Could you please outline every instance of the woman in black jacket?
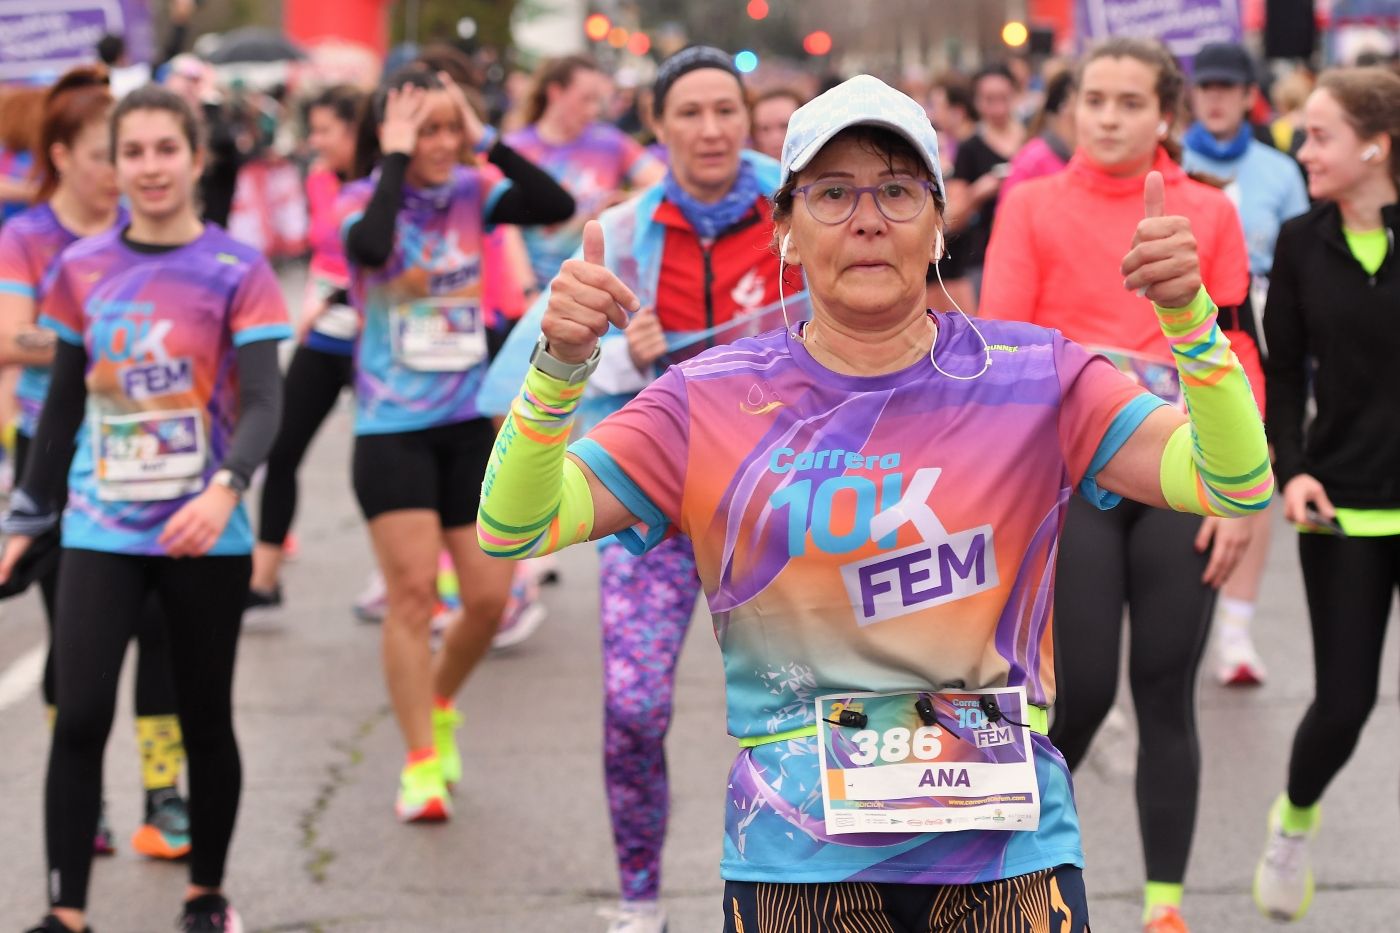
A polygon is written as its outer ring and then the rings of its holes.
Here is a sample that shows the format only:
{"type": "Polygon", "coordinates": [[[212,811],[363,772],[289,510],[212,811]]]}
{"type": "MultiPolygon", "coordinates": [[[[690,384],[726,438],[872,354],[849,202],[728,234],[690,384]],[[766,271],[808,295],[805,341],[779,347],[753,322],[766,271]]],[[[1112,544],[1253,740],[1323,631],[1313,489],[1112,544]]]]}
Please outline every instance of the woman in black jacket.
{"type": "Polygon", "coordinates": [[[1395,244],[1400,222],[1396,201],[1400,178],[1400,76],[1380,68],[1338,70],[1324,74],[1305,108],[1307,140],[1299,154],[1317,208],[1286,223],[1280,233],[1266,308],[1268,427],[1287,519],[1298,525],[1300,555],[1312,627],[1317,694],[1295,735],[1285,792],[1271,809],[1268,847],[1255,874],[1255,900],[1263,913],[1283,920],[1297,919],[1307,911],[1314,888],[1306,845],[1317,829],[1321,794],[1349,757],[1376,699],[1385,627],[1400,577],[1400,280],[1395,244]],[[1310,384],[1316,400],[1316,416],[1305,429],[1305,402],[1310,384]]]}

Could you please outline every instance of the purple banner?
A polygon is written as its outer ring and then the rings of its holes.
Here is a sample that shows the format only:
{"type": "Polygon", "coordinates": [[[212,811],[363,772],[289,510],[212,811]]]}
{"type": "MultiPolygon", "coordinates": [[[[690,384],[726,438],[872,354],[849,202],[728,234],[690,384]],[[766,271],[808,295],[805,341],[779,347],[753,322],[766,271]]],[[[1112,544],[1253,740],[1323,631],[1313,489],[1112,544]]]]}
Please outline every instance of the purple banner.
{"type": "Polygon", "coordinates": [[[1334,0],[1332,8],[1331,19],[1334,24],[1343,24],[1353,22],[1372,22],[1379,23],[1400,20],[1400,0],[1334,0]]]}
{"type": "Polygon", "coordinates": [[[1090,43],[1114,36],[1133,36],[1161,39],[1189,70],[1195,56],[1204,45],[1215,42],[1240,42],[1243,35],[1240,0],[1076,0],[1076,33],[1082,42],[1090,43]]]}
{"type": "Polygon", "coordinates": [[[124,36],[128,63],[150,62],[154,53],[153,29],[147,0],[0,0],[0,81],[50,80],[69,68],[96,59],[95,45],[103,35],[110,33],[124,36]]]}

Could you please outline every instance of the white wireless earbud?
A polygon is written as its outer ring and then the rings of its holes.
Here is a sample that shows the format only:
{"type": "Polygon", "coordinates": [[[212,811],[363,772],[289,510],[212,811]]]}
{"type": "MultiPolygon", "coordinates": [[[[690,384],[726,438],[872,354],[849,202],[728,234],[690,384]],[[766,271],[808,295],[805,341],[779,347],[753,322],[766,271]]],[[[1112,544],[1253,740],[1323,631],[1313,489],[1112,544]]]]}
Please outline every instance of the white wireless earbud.
{"type": "Polygon", "coordinates": [[[1168,134],[1169,127],[1167,121],[1160,121],[1157,127],[1157,135],[1164,137],[1168,134]]]}
{"type": "Polygon", "coordinates": [[[786,263],[786,258],[791,236],[790,230],[783,238],[780,244],[780,262],[786,263]]]}
{"type": "Polygon", "coordinates": [[[1361,153],[1361,160],[1364,162],[1371,162],[1376,156],[1380,154],[1380,148],[1377,144],[1372,144],[1361,153]]]}

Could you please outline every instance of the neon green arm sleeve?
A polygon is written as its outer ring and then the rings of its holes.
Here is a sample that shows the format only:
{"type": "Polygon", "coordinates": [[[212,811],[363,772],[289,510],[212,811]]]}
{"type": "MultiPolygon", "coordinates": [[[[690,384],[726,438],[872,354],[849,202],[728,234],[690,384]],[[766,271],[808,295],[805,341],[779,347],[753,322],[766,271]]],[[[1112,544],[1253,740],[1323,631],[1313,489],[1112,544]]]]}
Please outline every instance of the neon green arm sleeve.
{"type": "Polygon", "coordinates": [[[486,554],[502,558],[519,559],[550,553],[589,539],[594,524],[594,508],[588,482],[580,467],[565,456],[574,416],[584,390],[584,384],[569,385],[532,367],[495,441],[484,478],[477,524],[478,540],[486,554]]]}
{"type": "Polygon", "coordinates": [[[1263,425],[1244,370],[1216,322],[1216,307],[1203,287],[1188,306],[1178,309],[1156,308],[1162,329],[1170,344],[1180,377],[1189,420],[1170,436],[1161,460],[1160,479],[1163,496],[1173,510],[1226,517],[1246,515],[1266,509],[1273,492],[1274,483],[1263,425]]]}

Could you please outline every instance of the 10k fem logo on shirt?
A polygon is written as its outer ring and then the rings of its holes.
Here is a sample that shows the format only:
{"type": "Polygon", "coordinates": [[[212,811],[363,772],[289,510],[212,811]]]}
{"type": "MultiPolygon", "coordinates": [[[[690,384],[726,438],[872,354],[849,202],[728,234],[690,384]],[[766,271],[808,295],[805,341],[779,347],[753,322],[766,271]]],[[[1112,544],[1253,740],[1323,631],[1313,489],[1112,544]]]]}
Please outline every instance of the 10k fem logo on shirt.
{"type": "Polygon", "coordinates": [[[906,484],[898,453],[868,456],[839,449],[798,453],[786,448],[774,452],[769,469],[776,473],[799,473],[828,466],[887,470],[877,491],[876,481],[862,475],[831,476],[816,486],[808,478],[786,485],[770,498],[770,508],[787,512],[789,553],[793,558],[806,552],[808,538],[822,552],[837,554],[863,549],[872,541],[885,548],[893,547],[902,526],[912,525],[921,542],[845,565],[840,569],[858,623],[862,626],[896,618],[993,589],[999,584],[992,529],[989,524],[949,533],[928,501],[942,472],[940,468],[918,468],[906,484]],[[838,497],[854,503],[854,510],[835,508],[838,497]]]}

